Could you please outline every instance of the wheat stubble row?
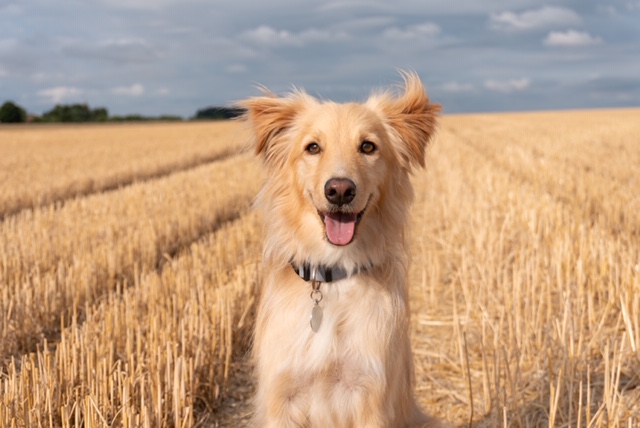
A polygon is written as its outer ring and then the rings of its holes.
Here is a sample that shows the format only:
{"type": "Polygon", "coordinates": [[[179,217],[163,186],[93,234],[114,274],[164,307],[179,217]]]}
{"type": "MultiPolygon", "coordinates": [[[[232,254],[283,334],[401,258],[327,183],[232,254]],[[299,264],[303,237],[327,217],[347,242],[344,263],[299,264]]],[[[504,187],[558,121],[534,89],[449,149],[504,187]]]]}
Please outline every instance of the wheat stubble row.
{"type": "Polygon", "coordinates": [[[259,233],[255,214],[241,216],[189,246],[160,269],[137,275],[132,285],[119,282],[98,301],[85,306],[82,323],[73,315],[70,326],[64,329],[57,344],[44,344],[38,351],[13,360],[0,380],[0,426],[95,426],[152,427],[201,425],[213,421],[217,406],[230,387],[238,388],[233,378],[235,359],[242,359],[247,347],[256,285],[259,280],[259,233]]]}
{"type": "MultiPolygon", "coordinates": [[[[640,130],[631,111],[445,116],[425,171],[415,175],[416,203],[413,212],[411,288],[414,349],[420,401],[427,409],[463,427],[473,415],[473,427],[540,427],[555,426],[632,427],[640,421],[640,251],[637,236],[637,161],[640,151],[634,141],[640,130]]],[[[18,319],[28,325],[30,313],[43,313],[24,290],[35,290],[60,297],[60,289],[29,285],[31,278],[66,274],[68,264],[79,272],[63,286],[69,307],[59,303],[49,317],[66,322],[45,346],[44,332],[15,325],[3,340],[31,340],[30,346],[15,347],[0,376],[0,426],[233,426],[244,422],[251,384],[245,379],[250,370],[246,357],[256,286],[260,284],[258,224],[236,205],[220,227],[216,210],[242,199],[244,208],[261,180],[254,162],[244,155],[112,192],[69,201],[57,210],[52,207],[6,219],[3,231],[22,230],[1,243],[3,292],[19,297],[1,308],[4,316],[28,307],[18,319]],[[94,292],[84,285],[96,265],[103,278],[94,292]],[[100,235],[95,218],[106,223],[113,232],[100,235]],[[237,407],[223,407],[228,396],[246,403],[237,407]],[[207,177],[225,177],[208,183],[196,171],[208,167],[207,177]],[[63,215],[76,204],[81,216],[63,215]],[[42,229],[55,231],[52,243],[42,229]],[[190,194],[178,197],[169,188],[190,194]],[[202,217],[207,227],[194,227],[202,217]],[[188,185],[176,177],[189,176],[188,185]],[[129,260],[146,260],[134,266],[129,260]]]]}
{"type": "Polygon", "coordinates": [[[619,169],[599,166],[604,153],[623,146],[637,157],[638,149],[632,145],[626,133],[622,139],[616,132],[623,128],[632,135],[640,130],[640,125],[613,112],[570,112],[449,118],[444,124],[426,174],[416,177],[418,198],[414,216],[413,269],[414,339],[421,396],[427,407],[444,409],[442,415],[463,424],[474,410],[474,427],[513,426],[535,427],[558,426],[634,426],[640,422],[640,252],[636,224],[624,220],[638,215],[627,210],[634,197],[633,181],[639,179],[633,163],[618,152],[608,156],[617,160],[619,169]],[[596,208],[586,209],[580,192],[570,193],[549,183],[564,183],[579,189],[596,208]],[[500,124],[500,129],[470,132],[476,120],[500,124]],[[580,166],[566,167],[555,152],[569,158],[575,152],[580,166]],[[604,148],[589,147],[594,136],[610,137],[604,148]],[[532,170],[541,157],[557,164],[532,170]],[[599,170],[608,170],[608,176],[601,180],[599,170]],[[546,146],[533,144],[547,138],[546,146]],[[574,126],[568,135],[567,124],[574,126]]]}
{"type": "Polygon", "coordinates": [[[186,169],[230,155],[238,149],[238,142],[243,138],[236,123],[225,121],[221,122],[88,125],[0,127],[0,219],[26,209],[39,207],[75,197],[112,189],[186,169]]]}
{"type": "Polygon", "coordinates": [[[246,171],[255,169],[254,161],[247,155],[242,155],[167,176],[161,179],[135,184],[118,190],[67,201],[61,208],[51,206],[21,213],[0,223],[0,315],[0,339],[3,344],[0,354],[0,363],[15,354],[32,350],[45,338],[55,336],[70,315],[82,309],[86,303],[100,298],[119,281],[131,283],[136,276],[156,268],[181,248],[215,229],[219,224],[236,218],[247,209],[258,187],[259,179],[247,180],[246,171]]]}

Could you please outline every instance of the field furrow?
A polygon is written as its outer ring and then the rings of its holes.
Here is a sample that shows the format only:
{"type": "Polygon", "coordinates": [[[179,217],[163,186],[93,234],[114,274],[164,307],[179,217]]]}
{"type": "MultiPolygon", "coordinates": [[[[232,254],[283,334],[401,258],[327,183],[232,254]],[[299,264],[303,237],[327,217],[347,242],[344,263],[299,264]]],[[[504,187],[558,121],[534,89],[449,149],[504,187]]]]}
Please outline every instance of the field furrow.
{"type": "Polygon", "coordinates": [[[224,159],[238,152],[242,138],[239,125],[232,122],[206,122],[193,124],[144,124],[110,125],[9,127],[0,129],[0,182],[4,183],[0,189],[0,220],[24,210],[55,204],[78,197],[115,189],[138,182],[154,179],[211,162],[224,159]],[[182,129],[189,129],[189,138],[185,139],[182,134],[182,129]]]}
{"type": "Polygon", "coordinates": [[[259,175],[247,180],[246,171],[254,170],[254,161],[247,154],[182,172],[151,182],[137,184],[115,191],[70,201],[60,208],[50,207],[21,213],[5,220],[0,226],[0,288],[2,295],[0,306],[0,339],[3,344],[0,354],[0,363],[11,356],[34,350],[43,339],[55,337],[72,315],[82,311],[85,305],[101,298],[119,282],[133,283],[134,278],[157,268],[182,248],[247,210],[259,184],[259,175]]]}
{"type": "MultiPolygon", "coordinates": [[[[637,111],[614,111],[445,116],[426,165],[413,179],[417,197],[412,212],[410,288],[412,315],[412,343],[415,359],[418,398],[425,409],[459,426],[490,427],[632,427],[640,424],[640,259],[638,188],[640,184],[637,111]]],[[[0,428],[39,426],[180,426],[189,427],[246,426],[250,410],[251,366],[246,353],[250,346],[255,302],[260,284],[260,220],[247,209],[263,178],[255,160],[248,154],[241,154],[141,183],[15,214],[0,224],[0,428]]],[[[188,143],[211,131],[202,124],[161,128],[168,135],[180,135],[184,142],[184,159],[194,154],[188,143]]],[[[231,141],[237,131],[235,123],[217,137],[231,141]]],[[[147,135],[141,127],[128,138],[134,141],[147,135]]],[[[92,175],[78,168],[71,176],[92,175]]]]}
{"type": "Polygon", "coordinates": [[[235,367],[243,358],[248,347],[257,285],[259,281],[260,233],[255,214],[248,214],[226,224],[216,232],[202,238],[165,265],[162,270],[139,274],[131,286],[120,281],[98,301],[87,305],[82,324],[74,316],[69,327],[63,330],[60,341],[10,363],[0,381],[0,426],[37,426],[41,420],[50,420],[54,426],[190,426],[215,424],[218,405],[231,388],[237,390],[244,387],[234,379],[235,367]],[[36,396],[25,385],[37,388],[41,393],[36,396]]]}
{"type": "MultiPolygon", "coordinates": [[[[554,197],[540,181],[514,178],[514,169],[488,159],[476,146],[488,143],[478,133],[475,146],[444,124],[427,173],[417,179],[419,196],[414,211],[414,260],[422,261],[412,267],[414,306],[414,344],[421,397],[427,408],[443,409],[440,414],[463,424],[474,410],[474,426],[522,426],[526,427],[587,425],[592,426],[632,426],[640,420],[640,351],[637,346],[640,340],[640,248],[625,236],[610,233],[609,224],[589,223],[572,204],[554,197]],[[606,388],[619,372],[624,374],[615,380],[617,392],[606,388]]],[[[570,181],[575,178],[566,171],[555,172],[559,178],[570,181]]],[[[510,130],[517,135],[520,128],[512,124],[510,130]]]]}
{"type": "Polygon", "coordinates": [[[614,234],[636,241],[640,238],[640,194],[636,191],[640,186],[640,176],[634,171],[640,160],[634,136],[640,132],[640,123],[633,119],[635,111],[622,111],[607,120],[601,112],[576,113],[568,123],[561,123],[549,113],[528,114],[514,117],[507,115],[499,122],[494,118],[481,116],[475,119],[480,123],[470,127],[462,123],[449,125],[454,133],[477,150],[479,155],[495,163],[498,168],[506,168],[516,177],[526,180],[574,208],[576,214],[589,224],[597,223],[614,234]],[[518,134],[513,134],[513,129],[520,129],[518,134]],[[579,133],[581,127],[586,130],[579,133]]]}

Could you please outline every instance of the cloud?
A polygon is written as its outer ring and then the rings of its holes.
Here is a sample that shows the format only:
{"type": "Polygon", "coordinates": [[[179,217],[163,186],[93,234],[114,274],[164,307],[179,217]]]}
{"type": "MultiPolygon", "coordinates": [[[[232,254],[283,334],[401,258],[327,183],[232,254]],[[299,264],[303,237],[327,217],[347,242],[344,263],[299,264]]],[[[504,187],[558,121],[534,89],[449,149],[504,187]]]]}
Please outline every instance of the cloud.
{"type": "Polygon", "coordinates": [[[17,16],[23,13],[23,9],[19,6],[17,4],[9,3],[10,4],[0,5],[0,15],[11,16],[17,16]]]}
{"type": "Polygon", "coordinates": [[[136,83],[129,86],[122,86],[113,88],[113,93],[120,95],[135,97],[140,97],[144,92],[144,86],[138,83],[136,83]]]}
{"type": "Polygon", "coordinates": [[[490,15],[490,27],[495,30],[504,31],[523,31],[560,26],[577,25],[581,23],[582,19],[577,13],[570,9],[561,7],[549,6],[545,6],[539,9],[526,11],[518,13],[507,11],[499,13],[494,13],[490,15]]]}
{"type": "Polygon", "coordinates": [[[244,64],[231,64],[225,68],[225,72],[226,71],[231,74],[240,74],[245,73],[249,70],[247,68],[244,64]]]}
{"type": "Polygon", "coordinates": [[[99,2],[110,8],[129,10],[151,10],[155,11],[162,10],[173,4],[180,3],[179,1],[173,0],[137,0],[133,1],[127,0],[102,0],[99,2]]]}
{"type": "MultiPolygon", "coordinates": [[[[296,83],[315,94],[340,101],[366,98],[370,88],[398,80],[395,67],[418,70],[424,77],[427,86],[450,111],[463,111],[603,105],[587,97],[590,91],[567,84],[596,72],[604,76],[629,75],[638,68],[640,58],[632,55],[640,37],[634,18],[639,0],[617,0],[613,2],[543,1],[526,0],[469,2],[330,0],[322,3],[279,1],[258,3],[240,0],[231,7],[222,7],[218,1],[193,0],[94,0],[79,8],[77,0],[59,2],[0,0],[0,84],[4,98],[22,99],[30,112],[51,106],[48,99],[106,105],[113,114],[138,113],[149,115],[172,113],[188,116],[199,106],[220,104],[256,93],[252,82],[260,82],[280,93],[296,83]],[[568,30],[587,33],[586,43],[601,43],[583,48],[567,47],[568,30]],[[143,85],[142,94],[136,97],[135,83],[143,85]],[[172,90],[164,95],[160,90],[163,86],[172,90]]],[[[630,93],[637,103],[640,89],[636,87],[630,93]]]]}
{"type": "Polygon", "coordinates": [[[14,38],[3,38],[5,39],[0,39],[0,54],[15,51],[19,46],[18,40],[14,38]]]}
{"type": "Polygon", "coordinates": [[[350,19],[332,24],[330,28],[333,30],[337,30],[348,31],[352,33],[356,33],[364,31],[376,31],[380,28],[389,26],[393,24],[395,20],[393,17],[387,16],[374,16],[370,17],[350,19]]]}
{"type": "Polygon", "coordinates": [[[265,24],[254,29],[246,31],[240,35],[240,39],[251,44],[258,46],[269,47],[295,46],[300,47],[309,43],[320,42],[332,42],[347,39],[346,33],[340,31],[334,32],[313,28],[297,33],[293,33],[286,30],[277,30],[265,24]]]}
{"type": "Polygon", "coordinates": [[[594,37],[589,34],[590,33],[571,30],[563,32],[551,31],[543,41],[544,45],[554,47],[581,47],[597,45],[603,42],[600,37],[594,37]]]}
{"type": "MultiPolygon", "coordinates": [[[[44,54],[49,53],[41,46],[47,44],[44,42],[40,45],[35,45],[17,38],[0,38],[0,66],[5,76],[15,77],[19,80],[23,80],[32,74],[35,67],[41,61],[44,54]]],[[[5,29],[1,25],[0,33],[5,29]]],[[[11,25],[7,31],[11,32],[11,25]]]]}
{"type": "Polygon", "coordinates": [[[636,0],[632,1],[628,1],[626,2],[626,6],[627,10],[632,11],[640,10],[640,1],[636,0]]]}
{"type": "Polygon", "coordinates": [[[474,85],[467,83],[459,83],[455,81],[451,81],[453,82],[448,82],[442,85],[440,88],[442,91],[450,93],[466,93],[474,91],[474,85]]]}
{"type": "Polygon", "coordinates": [[[300,43],[291,33],[285,30],[276,30],[268,26],[264,25],[254,29],[244,32],[241,38],[249,42],[257,45],[270,46],[293,45],[299,45],[300,43]]]}
{"type": "Polygon", "coordinates": [[[634,76],[597,76],[592,76],[586,81],[580,82],[576,85],[589,94],[590,98],[603,100],[611,102],[629,102],[639,100],[638,94],[640,91],[640,81],[634,76]]]}
{"type": "Polygon", "coordinates": [[[484,87],[490,90],[503,93],[511,93],[517,91],[522,91],[530,86],[530,79],[526,78],[522,78],[518,79],[513,79],[506,81],[488,80],[484,82],[484,87]]]}
{"type": "Polygon", "coordinates": [[[38,95],[46,99],[51,103],[56,104],[68,99],[77,97],[83,93],[79,88],[64,86],[58,86],[51,88],[42,90],[38,92],[38,95]]]}
{"type": "Polygon", "coordinates": [[[337,42],[346,40],[349,38],[348,34],[342,31],[337,31],[319,30],[315,28],[311,28],[311,29],[301,32],[296,36],[300,38],[303,44],[312,43],[337,42]]]}
{"type": "Polygon", "coordinates": [[[319,10],[324,11],[328,11],[341,10],[351,8],[359,8],[367,5],[365,1],[359,0],[339,0],[335,1],[326,1],[320,6],[319,10]]]}
{"type": "Polygon", "coordinates": [[[233,40],[230,38],[219,37],[209,40],[205,40],[204,45],[207,50],[215,53],[216,58],[223,61],[227,60],[234,61],[253,60],[264,56],[263,50],[249,46],[245,43],[233,40]]]}
{"type": "Polygon", "coordinates": [[[400,40],[411,40],[431,38],[439,34],[441,31],[440,27],[436,24],[431,22],[426,22],[421,24],[408,26],[406,28],[402,29],[395,27],[387,28],[382,35],[387,39],[400,40]]]}
{"type": "Polygon", "coordinates": [[[74,56],[81,57],[87,57],[119,63],[139,63],[150,62],[160,58],[160,53],[154,50],[145,40],[134,38],[120,38],[107,40],[91,45],[82,42],[74,41],[67,41],[62,49],[64,53],[74,56]]]}

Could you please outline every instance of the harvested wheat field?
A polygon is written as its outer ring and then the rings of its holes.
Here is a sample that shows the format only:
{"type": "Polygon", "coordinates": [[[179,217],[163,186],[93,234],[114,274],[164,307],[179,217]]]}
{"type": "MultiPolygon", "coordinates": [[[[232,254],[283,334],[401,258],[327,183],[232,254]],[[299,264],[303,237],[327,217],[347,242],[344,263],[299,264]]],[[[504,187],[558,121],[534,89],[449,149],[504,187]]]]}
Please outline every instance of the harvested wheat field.
{"type": "MultiPolygon", "coordinates": [[[[0,127],[0,427],[194,427],[245,426],[252,388],[248,356],[256,295],[260,284],[260,222],[249,206],[264,176],[256,160],[240,148],[244,135],[236,122],[127,125],[0,127]]],[[[412,335],[419,401],[429,411],[459,427],[640,427],[640,145],[640,110],[617,110],[444,116],[425,170],[415,174],[416,199],[412,216],[410,289],[412,298],[412,335]]]]}

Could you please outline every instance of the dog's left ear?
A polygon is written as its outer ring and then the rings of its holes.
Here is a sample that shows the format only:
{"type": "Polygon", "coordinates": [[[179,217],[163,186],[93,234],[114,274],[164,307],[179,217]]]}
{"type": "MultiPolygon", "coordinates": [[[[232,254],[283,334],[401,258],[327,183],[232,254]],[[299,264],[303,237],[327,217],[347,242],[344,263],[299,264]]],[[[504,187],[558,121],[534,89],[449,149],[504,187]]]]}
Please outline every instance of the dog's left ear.
{"type": "Polygon", "coordinates": [[[374,95],[366,102],[370,107],[382,114],[387,126],[394,137],[399,140],[398,150],[403,164],[409,170],[413,167],[425,167],[425,160],[426,150],[435,132],[441,105],[430,102],[423,85],[416,73],[412,72],[401,72],[404,80],[404,91],[401,95],[394,97],[386,93],[374,95]]]}

